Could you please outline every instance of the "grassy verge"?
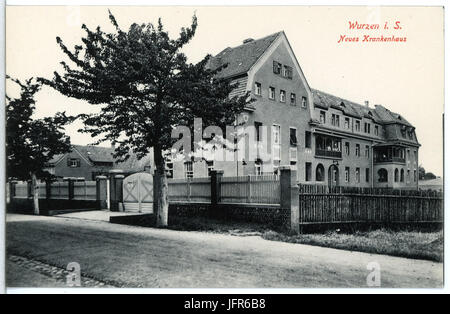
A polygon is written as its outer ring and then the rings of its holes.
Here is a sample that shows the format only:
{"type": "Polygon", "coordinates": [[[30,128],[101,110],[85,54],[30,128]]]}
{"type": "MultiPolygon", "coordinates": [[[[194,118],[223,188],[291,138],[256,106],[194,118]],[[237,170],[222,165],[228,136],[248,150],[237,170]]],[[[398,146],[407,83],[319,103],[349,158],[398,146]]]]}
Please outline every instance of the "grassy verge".
{"type": "Polygon", "coordinates": [[[394,230],[381,229],[369,231],[356,231],[352,233],[346,233],[334,231],[330,232],[298,235],[289,235],[279,230],[258,224],[250,223],[229,222],[205,218],[189,218],[173,217],[169,223],[169,229],[189,231],[198,231],[229,234],[241,236],[249,236],[256,235],[268,240],[311,245],[332,248],[354,251],[388,255],[408,258],[429,260],[439,262],[443,262],[443,232],[393,231],[394,230]]]}
{"type": "Polygon", "coordinates": [[[439,262],[443,262],[443,232],[434,232],[426,233],[414,231],[393,231],[382,229],[364,232],[356,232],[352,234],[345,234],[334,232],[328,232],[324,234],[318,234],[288,235],[272,231],[265,232],[262,236],[266,240],[280,241],[292,243],[298,243],[325,247],[355,251],[396,256],[417,259],[424,259],[439,262]]]}

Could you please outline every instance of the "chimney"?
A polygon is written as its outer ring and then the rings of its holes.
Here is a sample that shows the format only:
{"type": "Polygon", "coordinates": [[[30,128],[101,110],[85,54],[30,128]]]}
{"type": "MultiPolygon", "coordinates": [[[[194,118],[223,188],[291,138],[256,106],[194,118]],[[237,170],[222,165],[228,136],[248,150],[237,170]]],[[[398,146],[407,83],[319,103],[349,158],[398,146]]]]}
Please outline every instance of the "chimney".
{"type": "Polygon", "coordinates": [[[244,40],[243,39],[243,44],[244,44],[254,41],[254,39],[252,38],[248,38],[244,40]]]}
{"type": "Polygon", "coordinates": [[[366,107],[369,107],[369,101],[367,100],[365,101],[364,102],[366,107]]]}

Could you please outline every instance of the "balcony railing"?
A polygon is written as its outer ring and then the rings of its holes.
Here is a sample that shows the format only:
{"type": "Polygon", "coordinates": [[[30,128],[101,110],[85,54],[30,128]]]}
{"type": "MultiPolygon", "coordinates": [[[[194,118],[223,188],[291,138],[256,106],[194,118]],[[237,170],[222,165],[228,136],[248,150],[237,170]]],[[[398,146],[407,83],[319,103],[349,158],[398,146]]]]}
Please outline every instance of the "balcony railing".
{"type": "Polygon", "coordinates": [[[397,157],[377,157],[375,158],[374,159],[374,163],[385,163],[394,162],[401,163],[405,163],[405,158],[397,157]]]}
{"type": "Polygon", "coordinates": [[[315,155],[321,157],[338,158],[342,158],[342,153],[341,151],[325,150],[316,148],[315,153],[315,155]]]}

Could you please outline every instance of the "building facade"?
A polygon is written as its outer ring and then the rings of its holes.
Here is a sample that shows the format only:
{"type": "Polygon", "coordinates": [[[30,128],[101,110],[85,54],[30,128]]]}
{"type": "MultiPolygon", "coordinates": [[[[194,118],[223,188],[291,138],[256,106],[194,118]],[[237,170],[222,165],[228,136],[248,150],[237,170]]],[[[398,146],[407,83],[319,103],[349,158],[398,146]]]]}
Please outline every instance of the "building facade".
{"type": "Polygon", "coordinates": [[[244,121],[246,126],[254,126],[255,134],[249,134],[254,140],[244,147],[247,152],[232,161],[212,158],[213,153],[199,161],[172,161],[169,167],[174,178],[205,177],[214,169],[224,171],[224,176],[259,175],[269,173],[276,173],[279,165],[289,165],[297,171],[298,183],[325,184],[336,186],[385,187],[417,189],[418,183],[418,150],[420,146],[417,140],[414,127],[400,115],[392,112],[380,105],[373,106],[359,104],[310,88],[284,32],[280,32],[257,40],[247,39],[238,47],[225,49],[210,60],[209,65],[213,69],[228,64],[218,75],[218,78],[225,78],[238,85],[231,96],[240,95],[250,92],[252,100],[237,120],[244,121]],[[271,158],[259,158],[264,153],[271,158]]]}

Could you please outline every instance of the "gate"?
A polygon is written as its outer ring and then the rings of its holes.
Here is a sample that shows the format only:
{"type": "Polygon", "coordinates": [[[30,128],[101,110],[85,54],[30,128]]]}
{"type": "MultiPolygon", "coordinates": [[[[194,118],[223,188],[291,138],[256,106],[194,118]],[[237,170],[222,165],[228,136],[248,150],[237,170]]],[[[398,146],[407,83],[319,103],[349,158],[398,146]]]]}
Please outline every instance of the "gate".
{"type": "Polygon", "coordinates": [[[129,176],[124,179],[123,184],[123,199],[124,211],[129,212],[140,212],[153,213],[153,176],[148,173],[137,173],[129,176]]]}

